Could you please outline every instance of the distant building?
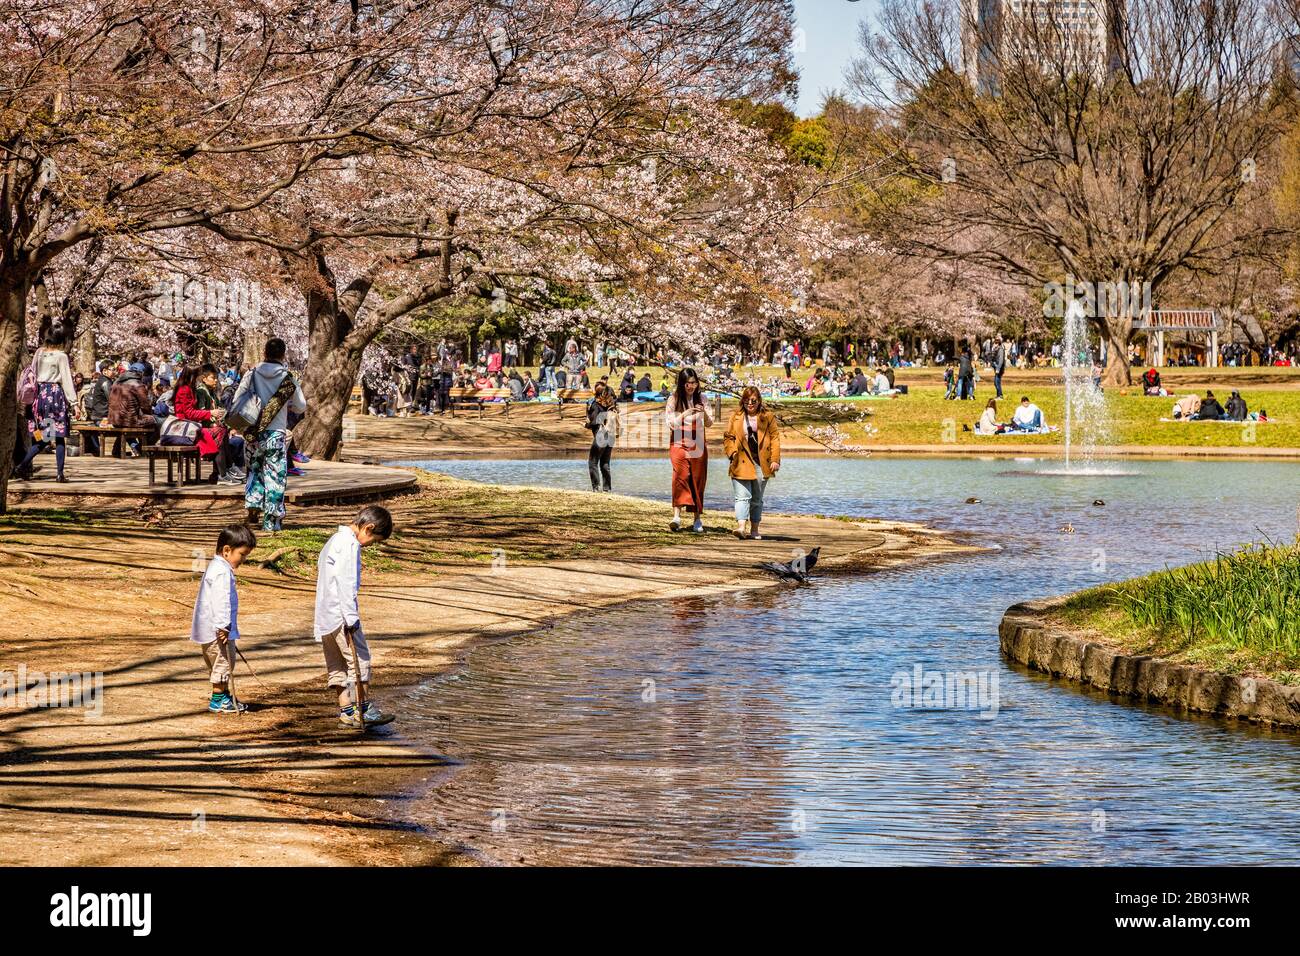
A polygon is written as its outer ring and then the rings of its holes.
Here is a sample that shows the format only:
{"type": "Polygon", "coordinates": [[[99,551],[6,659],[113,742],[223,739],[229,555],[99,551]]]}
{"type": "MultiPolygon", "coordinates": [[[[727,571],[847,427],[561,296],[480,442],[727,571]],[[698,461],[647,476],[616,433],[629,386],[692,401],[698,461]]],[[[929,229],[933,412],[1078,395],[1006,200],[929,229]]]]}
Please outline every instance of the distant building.
{"type": "Polygon", "coordinates": [[[1014,59],[1016,43],[1024,44],[1038,57],[1046,45],[1059,44],[1058,56],[1077,60],[1079,68],[1100,78],[1117,65],[1123,40],[1124,0],[964,0],[963,45],[963,65],[968,81],[982,92],[996,92],[999,63],[1014,59]]]}
{"type": "Polygon", "coordinates": [[[1288,72],[1296,83],[1300,83],[1300,33],[1278,42],[1275,52],[1279,70],[1288,72]]]}

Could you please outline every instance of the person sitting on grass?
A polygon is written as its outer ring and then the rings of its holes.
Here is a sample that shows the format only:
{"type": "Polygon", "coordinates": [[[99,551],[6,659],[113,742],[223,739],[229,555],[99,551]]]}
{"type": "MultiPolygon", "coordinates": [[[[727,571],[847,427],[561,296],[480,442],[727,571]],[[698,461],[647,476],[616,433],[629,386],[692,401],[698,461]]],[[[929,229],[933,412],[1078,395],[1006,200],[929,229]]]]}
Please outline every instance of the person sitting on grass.
{"type": "Polygon", "coordinates": [[[212,688],[208,709],[214,713],[240,713],[248,708],[233,697],[229,688],[235,665],[235,643],[238,639],[238,598],[235,573],[256,545],[256,537],[245,524],[233,524],[224,528],[219,534],[214,555],[204,572],[192,618],[191,641],[200,645],[212,688]]]}
{"type": "Polygon", "coordinates": [[[337,691],[340,724],[350,727],[373,726],[389,723],[394,717],[382,713],[369,697],[370,667],[371,656],[359,616],[358,598],[361,576],[361,548],[387,540],[394,530],[391,515],[384,507],[372,505],[361,509],[349,525],[340,526],[319,554],[314,625],[315,640],[322,644],[326,666],[328,688],[337,691]],[[348,691],[359,683],[366,702],[364,711],[358,715],[354,695],[348,691]]]}
{"type": "Polygon", "coordinates": [[[887,375],[883,369],[877,369],[875,378],[872,387],[872,394],[877,395],[888,395],[893,393],[892,386],[887,375]]]}
{"type": "Polygon", "coordinates": [[[1225,416],[1223,408],[1215,397],[1212,391],[1207,390],[1205,398],[1201,401],[1199,410],[1191,416],[1192,420],[1223,420],[1225,416]]]}
{"type": "Polygon", "coordinates": [[[1165,396],[1169,393],[1163,388],[1160,373],[1154,368],[1150,368],[1142,375],[1142,383],[1145,395],[1150,396],[1165,396]]]}
{"type": "Polygon", "coordinates": [[[1229,399],[1224,407],[1226,420],[1237,421],[1245,421],[1248,416],[1248,409],[1238,390],[1233,390],[1229,399]]]}
{"type": "Polygon", "coordinates": [[[1035,432],[1042,431],[1045,427],[1043,415],[1040,409],[1026,396],[1022,396],[1020,403],[1013,414],[1012,421],[1010,425],[1011,429],[1026,432],[1035,432]]]}
{"type": "Polygon", "coordinates": [[[854,367],[853,376],[846,392],[847,396],[852,397],[868,394],[870,390],[870,384],[867,379],[861,368],[854,367]]]}
{"type": "Polygon", "coordinates": [[[990,398],[987,403],[979,421],[975,427],[975,433],[981,435],[994,435],[1002,433],[1007,429],[997,422],[997,407],[995,398],[990,398]]]}

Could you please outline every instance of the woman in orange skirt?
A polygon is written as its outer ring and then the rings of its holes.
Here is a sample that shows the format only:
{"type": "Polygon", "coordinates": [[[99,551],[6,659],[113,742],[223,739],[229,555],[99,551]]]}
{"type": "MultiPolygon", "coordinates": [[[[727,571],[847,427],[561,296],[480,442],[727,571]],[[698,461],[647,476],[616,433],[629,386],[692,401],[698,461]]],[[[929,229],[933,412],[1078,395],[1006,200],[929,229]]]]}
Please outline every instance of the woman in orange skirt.
{"type": "Polygon", "coordinates": [[[672,493],[674,514],[670,526],[673,531],[680,530],[682,509],[692,511],[695,516],[692,530],[696,533],[703,533],[702,519],[708,459],[707,453],[706,430],[712,423],[696,373],[692,368],[684,368],[678,374],[675,392],[668,398],[665,411],[670,437],[670,458],[673,470],[672,493]]]}

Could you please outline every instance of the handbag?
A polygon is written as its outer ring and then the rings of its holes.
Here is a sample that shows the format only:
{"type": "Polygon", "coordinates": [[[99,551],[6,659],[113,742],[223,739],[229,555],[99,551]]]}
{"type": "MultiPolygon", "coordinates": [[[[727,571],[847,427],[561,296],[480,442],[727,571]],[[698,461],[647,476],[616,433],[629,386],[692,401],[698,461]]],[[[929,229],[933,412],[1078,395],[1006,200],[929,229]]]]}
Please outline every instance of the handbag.
{"type": "Polygon", "coordinates": [[[200,437],[202,427],[199,422],[180,419],[171,414],[163,422],[160,429],[159,445],[195,445],[200,437]]]}
{"type": "Polygon", "coordinates": [[[289,400],[297,386],[292,373],[287,373],[285,378],[269,399],[264,404],[251,383],[243,401],[238,407],[232,407],[223,422],[231,429],[238,432],[246,438],[255,440],[261,433],[263,421],[272,420],[289,400]]]}

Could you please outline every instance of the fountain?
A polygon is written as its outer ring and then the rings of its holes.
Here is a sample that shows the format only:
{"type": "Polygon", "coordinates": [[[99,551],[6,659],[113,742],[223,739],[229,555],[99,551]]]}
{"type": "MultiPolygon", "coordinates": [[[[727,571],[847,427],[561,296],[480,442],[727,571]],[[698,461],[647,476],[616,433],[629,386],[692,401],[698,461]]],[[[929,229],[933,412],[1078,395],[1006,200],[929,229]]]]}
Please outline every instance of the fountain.
{"type": "Polygon", "coordinates": [[[1099,468],[1095,463],[1096,449],[1107,440],[1108,422],[1104,393],[1093,381],[1094,363],[1088,340],[1088,319],[1081,300],[1073,299],[1065,311],[1062,350],[1062,372],[1064,387],[1064,414],[1063,431],[1065,451],[1064,467],[1041,470],[1039,474],[1075,476],[1112,476],[1129,475],[1133,472],[1110,468],[1099,468]]]}

